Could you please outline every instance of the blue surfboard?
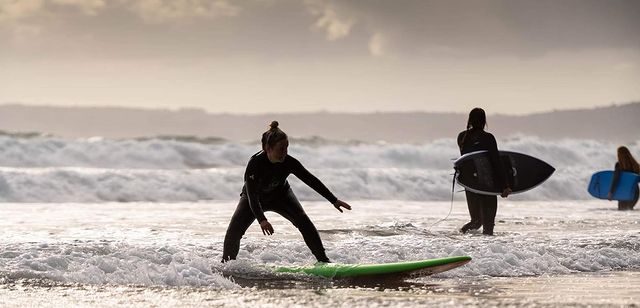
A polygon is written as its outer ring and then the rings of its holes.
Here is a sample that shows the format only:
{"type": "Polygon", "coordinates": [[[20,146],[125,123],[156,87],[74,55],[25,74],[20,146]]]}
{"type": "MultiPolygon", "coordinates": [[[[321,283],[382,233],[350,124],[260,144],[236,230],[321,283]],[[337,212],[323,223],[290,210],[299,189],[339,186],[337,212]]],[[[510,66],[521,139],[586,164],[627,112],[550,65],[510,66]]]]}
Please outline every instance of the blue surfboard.
{"type": "MultiPolygon", "coordinates": [[[[619,181],[611,200],[626,201],[630,201],[635,199],[635,195],[638,189],[638,182],[640,179],[640,175],[630,172],[621,172],[619,181]]],[[[614,171],[601,171],[592,175],[590,183],[587,191],[594,197],[601,199],[607,199],[613,178],[614,171]]]]}

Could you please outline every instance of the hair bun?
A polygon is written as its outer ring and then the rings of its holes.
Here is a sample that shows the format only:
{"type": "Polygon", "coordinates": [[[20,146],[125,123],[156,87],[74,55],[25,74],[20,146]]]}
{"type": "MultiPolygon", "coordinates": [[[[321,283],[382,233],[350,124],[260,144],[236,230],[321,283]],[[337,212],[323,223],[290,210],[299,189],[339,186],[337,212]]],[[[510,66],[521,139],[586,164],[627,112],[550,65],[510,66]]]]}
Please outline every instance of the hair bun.
{"type": "Polygon", "coordinates": [[[277,129],[279,125],[278,121],[272,121],[270,125],[271,129],[277,129]]]}

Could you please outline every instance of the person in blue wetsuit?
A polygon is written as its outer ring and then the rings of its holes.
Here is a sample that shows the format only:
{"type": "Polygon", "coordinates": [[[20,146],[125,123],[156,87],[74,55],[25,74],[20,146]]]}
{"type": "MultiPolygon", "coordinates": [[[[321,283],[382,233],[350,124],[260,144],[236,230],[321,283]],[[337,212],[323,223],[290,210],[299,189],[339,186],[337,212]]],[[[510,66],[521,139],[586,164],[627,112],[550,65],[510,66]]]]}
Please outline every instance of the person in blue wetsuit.
{"type": "Polygon", "coordinates": [[[274,229],[265,216],[264,211],[274,211],[293,223],[301,233],[306,244],[319,262],[330,262],[316,228],[303,209],[300,203],[291,189],[287,180],[288,174],[293,174],[329,201],[338,211],[343,212],[342,208],[351,210],[351,206],[335,197],[327,187],[304,167],[298,160],[287,154],[289,142],[286,133],[279,129],[278,121],[272,121],[269,130],[262,135],[262,150],[251,157],[248,163],[244,176],[244,185],[242,189],[240,200],[228,226],[224,241],[222,262],[234,260],[239,252],[240,240],[253,221],[257,219],[264,235],[270,235],[274,234],[274,229]]]}
{"type": "MultiPolygon", "coordinates": [[[[640,167],[638,163],[631,154],[628,148],[624,146],[622,146],[617,149],[617,155],[618,161],[615,165],[615,169],[613,177],[612,182],[608,195],[608,199],[611,200],[615,191],[615,189],[619,181],[621,172],[624,171],[640,174],[640,167]]],[[[632,210],[638,201],[640,194],[637,189],[634,200],[628,201],[618,201],[618,210],[632,210]]]]}
{"type": "MultiPolygon", "coordinates": [[[[485,150],[489,151],[489,156],[496,182],[504,188],[501,195],[504,199],[508,196],[511,190],[507,182],[507,175],[505,169],[500,161],[499,154],[495,137],[490,133],[484,131],[486,124],[486,115],[483,109],[479,108],[474,108],[469,115],[466,130],[459,133],[457,140],[461,155],[476,151],[485,150]]],[[[495,223],[495,218],[497,211],[497,196],[479,194],[467,190],[465,191],[467,203],[471,220],[460,229],[460,232],[465,233],[470,230],[474,230],[483,227],[483,234],[492,236],[495,223]]]]}

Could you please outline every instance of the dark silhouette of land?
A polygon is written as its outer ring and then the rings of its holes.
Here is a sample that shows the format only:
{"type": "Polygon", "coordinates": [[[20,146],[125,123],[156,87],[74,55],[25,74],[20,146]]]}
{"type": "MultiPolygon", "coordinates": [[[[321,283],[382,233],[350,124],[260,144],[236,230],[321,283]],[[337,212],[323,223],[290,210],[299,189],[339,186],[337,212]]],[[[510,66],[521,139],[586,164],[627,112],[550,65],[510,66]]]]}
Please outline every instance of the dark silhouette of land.
{"type": "MultiPolygon", "coordinates": [[[[60,107],[8,104],[0,106],[0,130],[13,133],[36,132],[71,138],[99,136],[110,138],[123,138],[161,136],[191,136],[200,138],[217,137],[233,140],[257,140],[271,120],[278,120],[282,128],[293,137],[308,137],[319,136],[325,139],[336,140],[384,141],[393,142],[422,142],[442,138],[452,138],[465,127],[467,114],[457,113],[427,113],[423,112],[407,113],[365,113],[361,114],[318,112],[314,113],[264,114],[259,115],[213,114],[200,109],[158,110],[111,107],[60,107]]],[[[500,137],[521,134],[551,139],[568,138],[594,139],[621,142],[632,142],[640,140],[640,102],[588,109],[557,111],[520,116],[488,115],[489,130],[500,137]]]]}

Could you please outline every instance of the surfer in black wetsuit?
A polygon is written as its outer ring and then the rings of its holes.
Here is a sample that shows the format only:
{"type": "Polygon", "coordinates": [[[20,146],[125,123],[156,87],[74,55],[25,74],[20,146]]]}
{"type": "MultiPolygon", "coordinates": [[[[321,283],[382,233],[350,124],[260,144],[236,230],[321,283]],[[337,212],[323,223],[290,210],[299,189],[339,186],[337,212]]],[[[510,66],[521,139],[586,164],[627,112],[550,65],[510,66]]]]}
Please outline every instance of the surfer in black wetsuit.
{"type": "Polygon", "coordinates": [[[338,211],[343,212],[342,208],[352,210],[350,205],[336,198],[324,184],[307,170],[298,160],[288,155],[287,150],[289,144],[287,135],[278,128],[278,122],[273,120],[269,130],[262,135],[262,150],[251,157],[246,168],[243,187],[240,200],[228,226],[224,242],[222,261],[234,260],[238,253],[241,238],[252,223],[257,219],[264,235],[270,235],[274,233],[274,229],[265,216],[264,211],[274,211],[293,223],[301,232],[305,242],[319,262],[330,262],[326,254],[317,230],[303,209],[290,187],[286,179],[289,174],[293,174],[333,204],[338,211]]]}
{"type": "MultiPolygon", "coordinates": [[[[458,135],[457,142],[461,155],[476,151],[485,150],[489,151],[489,156],[496,182],[504,188],[501,197],[506,198],[512,190],[508,186],[506,172],[500,162],[499,155],[495,138],[492,134],[484,131],[486,124],[486,115],[483,109],[479,108],[474,108],[469,115],[467,126],[467,130],[463,131],[458,135]]],[[[490,195],[484,195],[465,190],[466,198],[471,220],[459,230],[463,233],[483,227],[483,234],[489,235],[493,235],[495,220],[497,209],[497,197],[490,195]]]]}
{"type": "MultiPolygon", "coordinates": [[[[617,153],[618,161],[615,165],[615,169],[613,177],[612,182],[608,195],[608,199],[612,200],[613,195],[620,178],[620,173],[623,171],[632,172],[640,175],[640,167],[638,163],[631,154],[628,148],[624,146],[622,146],[617,149],[617,153]]],[[[632,210],[640,197],[640,193],[637,189],[634,200],[628,201],[618,201],[618,210],[632,210]]]]}

